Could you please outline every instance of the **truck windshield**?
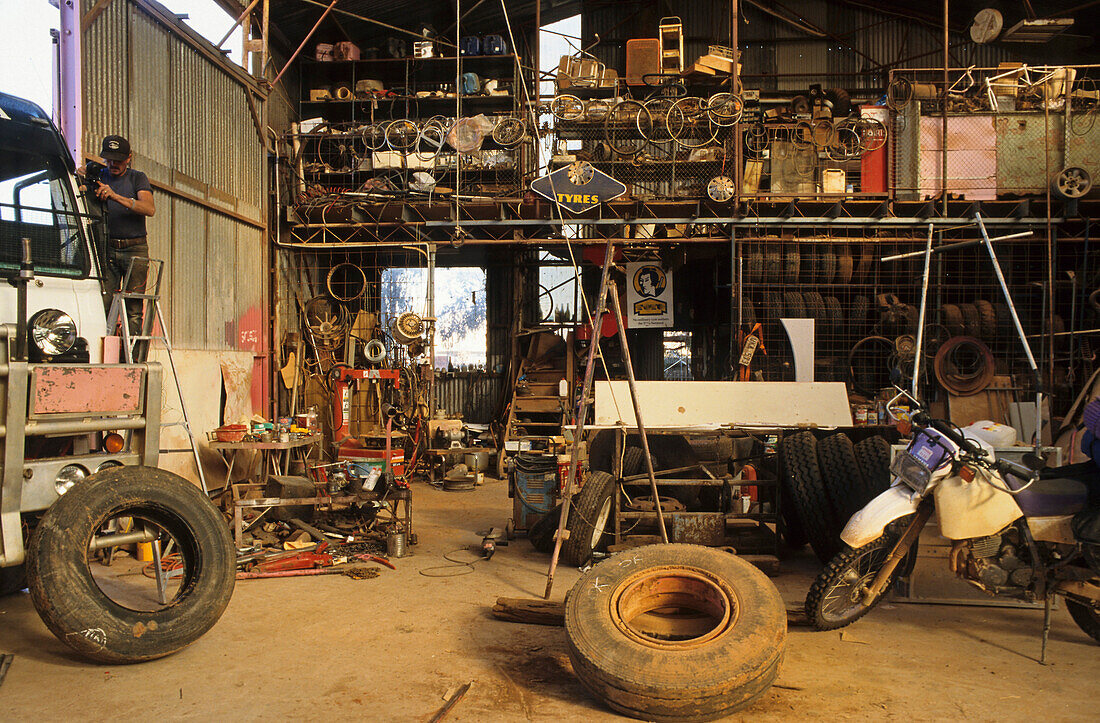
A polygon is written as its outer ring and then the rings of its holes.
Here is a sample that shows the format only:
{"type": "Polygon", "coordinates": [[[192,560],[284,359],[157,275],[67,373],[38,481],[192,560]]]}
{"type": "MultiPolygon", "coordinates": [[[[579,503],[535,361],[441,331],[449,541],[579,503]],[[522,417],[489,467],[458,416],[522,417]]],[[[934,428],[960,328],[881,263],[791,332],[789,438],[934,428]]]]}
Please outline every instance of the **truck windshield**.
{"type": "Polygon", "coordinates": [[[76,206],[69,183],[68,170],[61,159],[29,151],[6,148],[0,167],[0,275],[19,269],[22,255],[22,239],[30,238],[32,259],[36,273],[82,278],[88,272],[88,260],[76,206]]]}

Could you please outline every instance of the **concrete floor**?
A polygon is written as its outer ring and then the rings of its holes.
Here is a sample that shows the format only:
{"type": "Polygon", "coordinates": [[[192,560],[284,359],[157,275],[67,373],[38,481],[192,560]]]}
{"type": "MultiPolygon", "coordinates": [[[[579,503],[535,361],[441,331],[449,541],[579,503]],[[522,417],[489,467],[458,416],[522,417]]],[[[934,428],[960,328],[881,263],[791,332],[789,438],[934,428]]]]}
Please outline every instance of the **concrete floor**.
{"type": "MultiPolygon", "coordinates": [[[[187,649],[168,658],[136,666],[97,666],[76,658],[44,628],[25,593],[0,600],[0,652],[16,655],[0,691],[0,720],[105,719],[121,714],[146,718],[259,720],[277,717],[335,720],[427,721],[442,704],[448,689],[473,680],[473,686],[447,718],[456,721],[618,720],[585,692],[572,675],[562,628],[512,624],[492,619],[489,608],[498,596],[541,597],[548,560],[521,538],[471,568],[449,564],[442,555],[477,561],[478,555],[461,549],[481,543],[476,531],[505,524],[512,508],[503,483],[493,479],[472,492],[442,492],[420,484],[413,486],[419,545],[378,578],[359,581],[337,576],[239,582],[227,612],[211,632],[187,649]]],[[[1034,610],[887,604],[844,632],[816,633],[793,627],[777,684],[755,705],[736,718],[759,720],[829,719],[980,720],[1095,720],[1100,688],[1100,647],[1084,635],[1061,608],[1055,614],[1047,667],[1037,664],[1042,613],[1034,610]]],[[[775,581],[788,605],[800,605],[818,564],[805,552],[788,561],[775,581]]],[[[566,567],[557,576],[554,597],[560,599],[579,573],[566,567]]]]}

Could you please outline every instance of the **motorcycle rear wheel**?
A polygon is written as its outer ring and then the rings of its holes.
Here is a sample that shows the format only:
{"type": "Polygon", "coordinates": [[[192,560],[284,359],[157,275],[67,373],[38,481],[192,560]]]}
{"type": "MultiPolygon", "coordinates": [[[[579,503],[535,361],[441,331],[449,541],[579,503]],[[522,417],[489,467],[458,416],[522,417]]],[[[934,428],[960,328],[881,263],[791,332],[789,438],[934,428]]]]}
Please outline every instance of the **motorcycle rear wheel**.
{"type": "Polygon", "coordinates": [[[1100,644],[1100,611],[1088,605],[1078,602],[1074,600],[1066,599],[1066,606],[1072,618],[1083,631],[1100,644]]]}
{"type": "Polygon", "coordinates": [[[834,556],[825,569],[815,580],[807,596],[805,610],[812,626],[817,630],[831,630],[847,626],[865,615],[881,601],[890,585],[902,570],[903,564],[897,567],[884,591],[870,601],[865,600],[864,594],[884,565],[894,544],[894,539],[885,535],[858,549],[847,549],[834,556]]]}

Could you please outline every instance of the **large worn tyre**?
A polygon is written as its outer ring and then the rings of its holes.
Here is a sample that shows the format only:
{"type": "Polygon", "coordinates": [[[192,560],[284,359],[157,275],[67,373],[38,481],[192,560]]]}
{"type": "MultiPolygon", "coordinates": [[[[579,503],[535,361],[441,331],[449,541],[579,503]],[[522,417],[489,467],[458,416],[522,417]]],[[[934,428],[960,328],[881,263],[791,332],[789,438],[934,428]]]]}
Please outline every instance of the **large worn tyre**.
{"type": "Polygon", "coordinates": [[[561,504],[559,503],[532,525],[528,531],[528,538],[538,552],[549,554],[553,551],[555,536],[560,522],[561,504]]]}
{"type": "Polygon", "coordinates": [[[857,462],[862,473],[862,477],[865,487],[862,492],[863,501],[860,508],[875,497],[888,489],[891,482],[890,464],[891,454],[891,448],[889,442],[882,436],[872,436],[856,444],[854,449],[857,462]]]}
{"type": "Polygon", "coordinates": [[[642,448],[635,446],[628,446],[624,449],[622,463],[622,476],[627,477],[641,473],[645,467],[645,455],[642,448]]]}
{"type": "Polygon", "coordinates": [[[884,535],[858,549],[847,548],[832,559],[812,584],[805,603],[805,610],[812,626],[818,630],[831,630],[849,625],[865,615],[883,599],[893,581],[902,571],[902,564],[895,569],[883,593],[869,602],[863,599],[863,593],[872,582],[885,563],[893,545],[893,540],[884,535]]]}
{"type": "Polygon", "coordinates": [[[827,562],[840,547],[839,539],[835,533],[838,528],[838,523],[827,494],[821,473],[817,455],[817,442],[811,432],[803,431],[782,439],[779,449],[784,471],[782,483],[786,486],[792,503],[791,507],[815,553],[822,562],[827,562]]]}
{"type": "Polygon", "coordinates": [[[862,478],[862,472],[857,462],[854,447],[849,437],[843,433],[837,433],[819,441],[817,448],[820,467],[839,528],[833,531],[838,536],[847,520],[865,504],[864,493],[867,486],[862,478]]]}
{"type": "Polygon", "coordinates": [[[85,657],[105,663],[134,663],[166,656],[193,642],[217,622],[232,596],[235,578],[235,552],[224,518],[199,489],[186,480],[166,471],[145,467],[118,467],[99,472],[73,487],[46,511],[32,536],[28,551],[27,575],[32,600],[44,622],[57,637],[85,657]],[[166,606],[139,610],[123,606],[104,593],[93,577],[89,559],[89,543],[106,521],[123,517],[146,520],[174,538],[183,568],[178,588],[166,606]]]}
{"type": "Polygon", "coordinates": [[[1066,606],[1068,611],[1073,619],[1082,630],[1094,640],[1100,644],[1100,611],[1085,604],[1074,600],[1066,599],[1066,606]]]}
{"type": "Polygon", "coordinates": [[[614,501],[615,481],[610,474],[600,471],[591,471],[579,493],[574,497],[568,520],[569,537],[562,543],[561,556],[567,565],[581,566],[587,564],[592,557],[594,551],[605,549],[608,537],[608,524],[611,519],[611,509],[614,501]]]}
{"type": "Polygon", "coordinates": [[[573,669],[585,688],[616,711],[640,719],[655,721],[700,721],[718,718],[749,705],[770,687],[777,674],[786,639],[786,611],[777,590],[764,574],[743,560],[728,553],[696,545],[672,544],[640,547],[614,556],[586,572],[568,593],[565,605],[565,625],[573,669]]]}

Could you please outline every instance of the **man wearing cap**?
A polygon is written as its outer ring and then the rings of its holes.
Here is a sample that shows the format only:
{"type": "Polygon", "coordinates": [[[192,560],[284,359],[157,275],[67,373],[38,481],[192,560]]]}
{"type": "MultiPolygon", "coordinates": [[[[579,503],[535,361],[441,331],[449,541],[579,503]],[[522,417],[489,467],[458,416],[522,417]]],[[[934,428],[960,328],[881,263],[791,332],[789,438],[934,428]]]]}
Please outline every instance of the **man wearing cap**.
{"type": "MultiPolygon", "coordinates": [[[[96,195],[106,204],[108,240],[106,271],[114,289],[119,288],[130,267],[131,259],[142,259],[134,263],[126,292],[144,293],[148,267],[148,248],[145,218],[155,215],[155,206],[151,186],[145,173],[129,168],[132,156],[129,140],[117,135],[109,135],[103,139],[101,155],[107,167],[97,180],[96,195]]],[[[134,336],[140,333],[142,316],[142,301],[129,299],[126,305],[129,333],[134,336]]]]}

